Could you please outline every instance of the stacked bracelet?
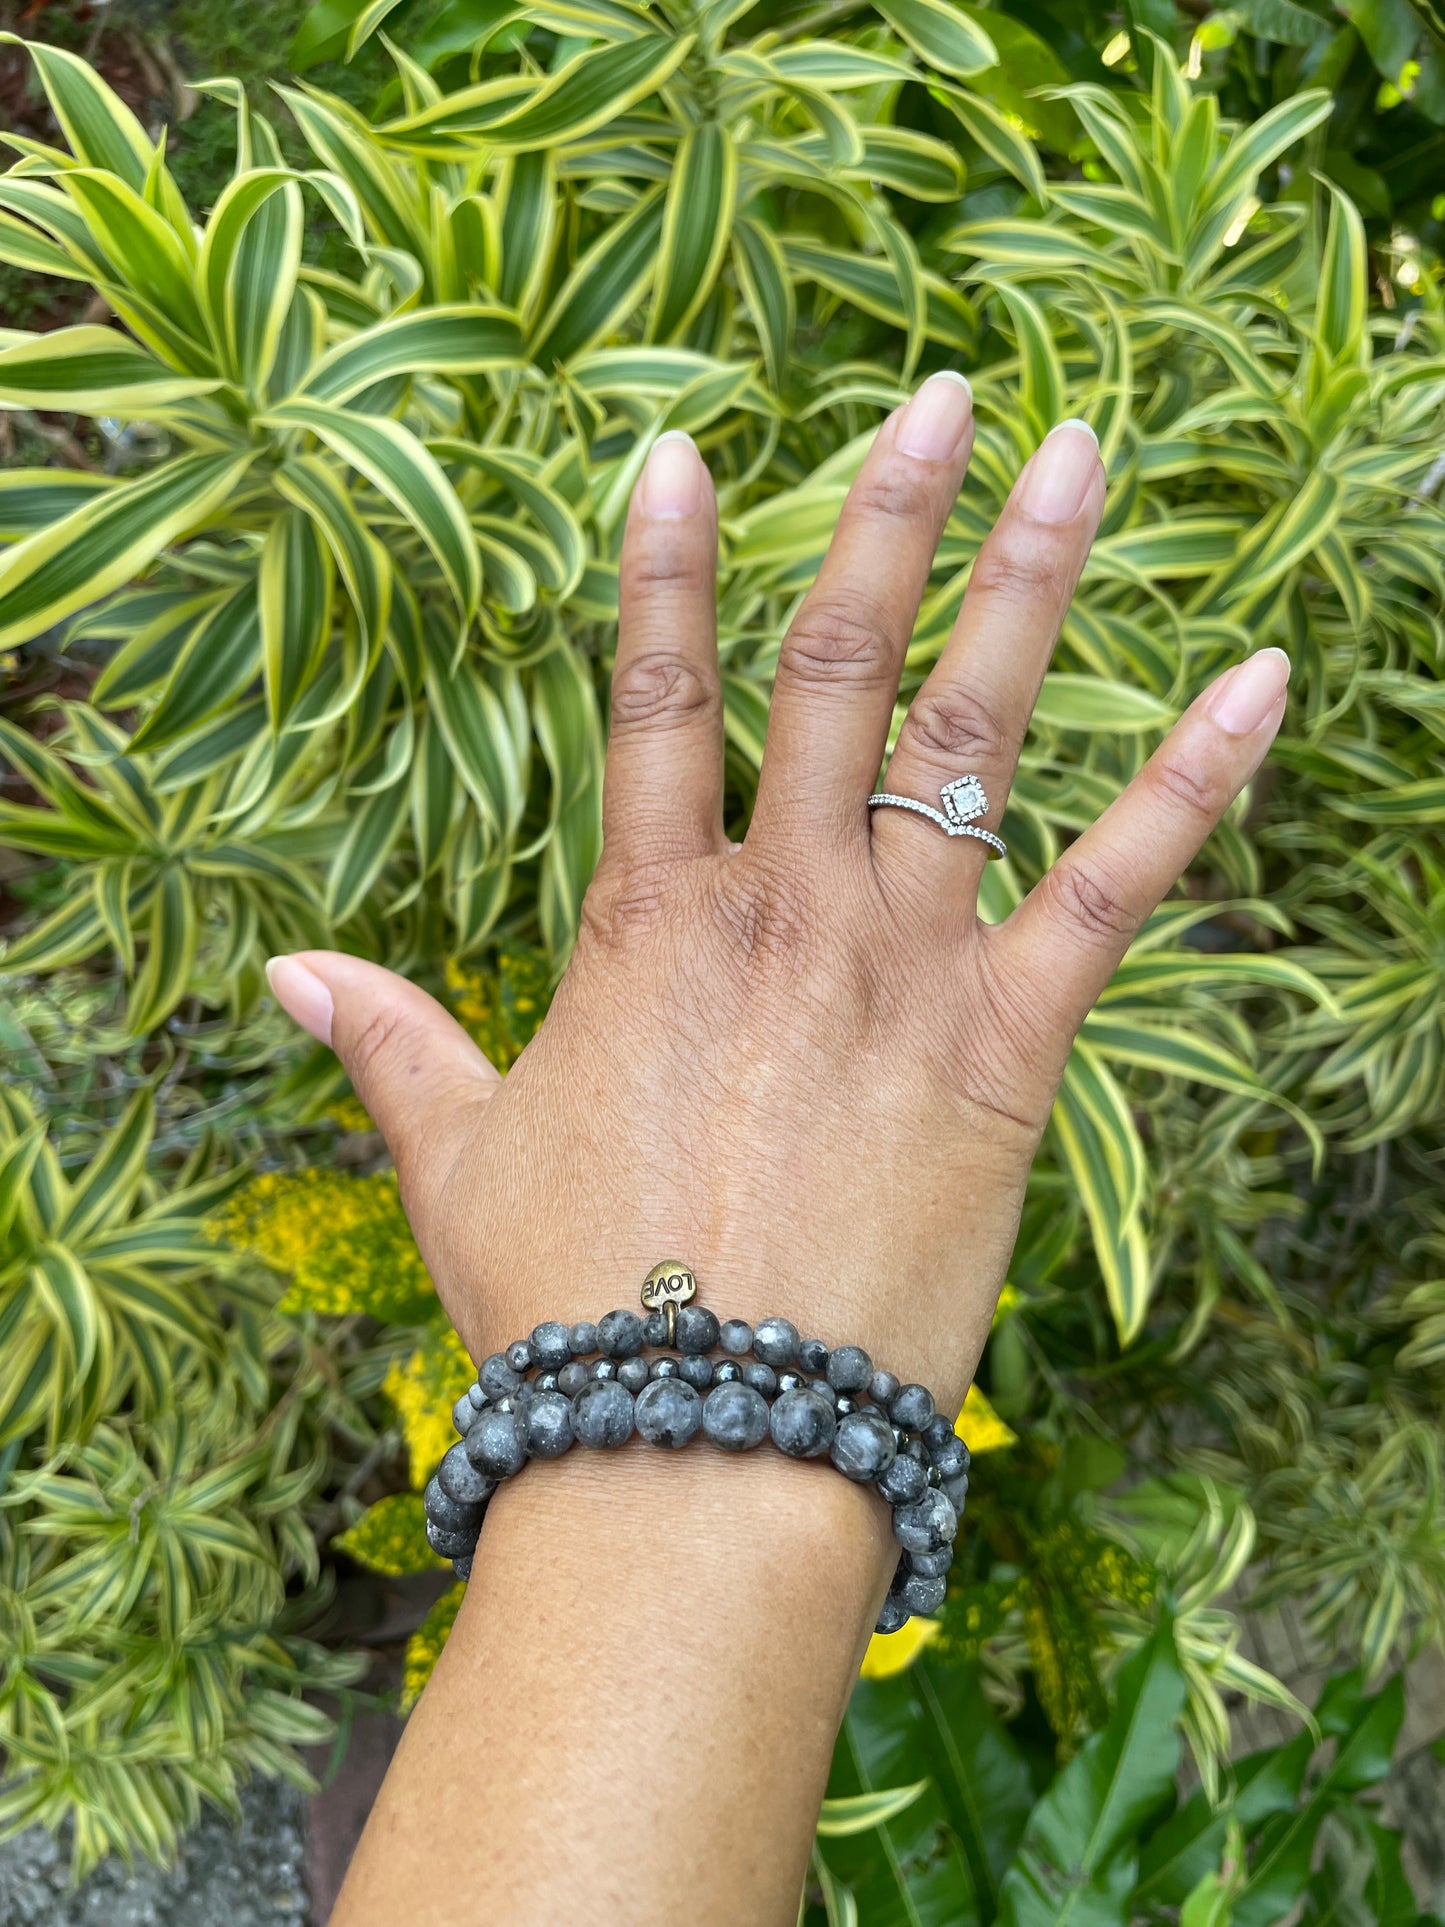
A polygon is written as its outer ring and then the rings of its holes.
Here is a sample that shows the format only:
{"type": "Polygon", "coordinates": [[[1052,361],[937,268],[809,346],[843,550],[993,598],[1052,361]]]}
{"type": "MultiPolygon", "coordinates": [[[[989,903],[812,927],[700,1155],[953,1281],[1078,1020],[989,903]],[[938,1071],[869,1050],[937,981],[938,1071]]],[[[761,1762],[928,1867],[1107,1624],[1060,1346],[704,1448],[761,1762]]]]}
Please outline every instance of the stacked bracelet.
{"type": "Polygon", "coordinates": [[[724,1451],[746,1451],[768,1439],[788,1457],[829,1459],[848,1479],[873,1485],[890,1504],[902,1555],[877,1626],[895,1632],[913,1614],[931,1615],[941,1605],[968,1484],[969,1452],[926,1388],[877,1369],[861,1347],[801,1338],[787,1318],[768,1318],[755,1327],[691,1303],[697,1284],[688,1267],[668,1261],[650,1272],[641,1292],[645,1316],[620,1308],[594,1324],[548,1322],[485,1361],[452,1415],[462,1441],[448,1451],[425,1491],[428,1540],[467,1580],[487,1503],[498,1485],[533,1459],[556,1459],[572,1447],[616,1448],[636,1433],[651,1444],[679,1448],[700,1434],[724,1451]]]}

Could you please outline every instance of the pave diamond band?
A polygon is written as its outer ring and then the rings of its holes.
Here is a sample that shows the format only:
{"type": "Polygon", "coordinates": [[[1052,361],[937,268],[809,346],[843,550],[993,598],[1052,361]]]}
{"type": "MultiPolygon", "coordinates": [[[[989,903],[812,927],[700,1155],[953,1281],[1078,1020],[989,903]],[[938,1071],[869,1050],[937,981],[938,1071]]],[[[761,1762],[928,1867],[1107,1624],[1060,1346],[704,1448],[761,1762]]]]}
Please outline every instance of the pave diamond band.
{"type": "Polygon", "coordinates": [[[940,794],[941,810],[912,798],[886,792],[875,793],[867,799],[868,808],[897,807],[928,818],[948,835],[971,837],[984,843],[993,857],[1003,858],[1007,853],[1007,846],[1001,838],[989,831],[976,826],[975,820],[988,812],[988,798],[977,775],[968,774],[954,780],[943,787],[940,794]]]}

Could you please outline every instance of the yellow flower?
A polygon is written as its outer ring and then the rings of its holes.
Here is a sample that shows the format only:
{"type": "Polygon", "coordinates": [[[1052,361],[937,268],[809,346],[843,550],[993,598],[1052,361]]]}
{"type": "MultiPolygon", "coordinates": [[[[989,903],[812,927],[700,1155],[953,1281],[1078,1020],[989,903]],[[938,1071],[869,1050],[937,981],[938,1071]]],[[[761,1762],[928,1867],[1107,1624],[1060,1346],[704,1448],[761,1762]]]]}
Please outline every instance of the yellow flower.
{"type": "Polygon", "coordinates": [[[861,1677],[872,1680],[881,1680],[897,1674],[912,1664],[922,1650],[937,1637],[940,1627],[936,1620],[912,1617],[898,1631],[890,1634],[875,1633],[870,1640],[861,1668],[861,1677]]]}
{"type": "Polygon", "coordinates": [[[966,1442],[973,1457],[1003,1449],[1015,1443],[1017,1436],[1007,1424],[1001,1420],[976,1384],[969,1389],[963,1410],[956,1424],[955,1431],[966,1442]]]}

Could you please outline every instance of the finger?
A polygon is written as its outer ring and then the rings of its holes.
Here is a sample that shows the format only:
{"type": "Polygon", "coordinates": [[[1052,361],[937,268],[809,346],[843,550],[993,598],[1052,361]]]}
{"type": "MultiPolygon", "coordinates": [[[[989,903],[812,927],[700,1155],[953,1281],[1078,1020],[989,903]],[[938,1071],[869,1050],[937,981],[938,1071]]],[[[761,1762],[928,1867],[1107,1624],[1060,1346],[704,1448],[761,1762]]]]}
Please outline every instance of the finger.
{"type": "Polygon", "coordinates": [[[621,559],[618,644],[612,679],[610,739],[604,781],[603,820],[608,853],[623,862],[714,853],[722,849],[723,729],[716,645],[717,506],[709,474],[691,438],[675,430],[657,438],[630,503],[621,559]]]}
{"type": "Polygon", "coordinates": [[[1263,760],[1283,718],[1290,664],[1283,650],[1268,647],[1220,676],[1186,712],[1140,774],[1056,863],[1008,920],[983,936],[998,946],[1000,971],[1017,982],[1058,1032],[1060,1059],[1134,937],[1263,760]]]}
{"type": "Polygon", "coordinates": [[[901,666],[941,531],[965,472],[973,440],[972,395],[964,377],[946,372],[929,377],[902,411],[883,424],[844,505],[827,556],[782,645],[770,713],[754,823],[768,833],[773,825],[823,821],[867,830],[864,803],[882,759],[901,666]]]}
{"type": "Polygon", "coordinates": [[[438,1131],[459,1122],[471,1106],[492,1096],[501,1078],[459,1024],[428,993],[378,965],[338,952],[307,951],[271,959],[265,968],[273,995],[295,1022],[337,1053],[363,1106],[385,1138],[407,1199],[426,1186],[429,1163],[424,1147],[436,1147],[438,1131]]]}
{"type": "MultiPolygon", "coordinates": [[[[1009,787],[1045,671],[1103,511],[1105,475],[1093,429],[1080,420],[1058,424],[1028,461],[974,563],[960,615],[938,661],[911,703],[884,780],[883,788],[937,807],[943,785],[967,773],[980,777],[990,808],[979,824],[997,832],[1009,787]]],[[[874,847],[880,870],[892,886],[950,904],[958,914],[972,914],[972,887],[987,858],[987,847],[976,839],[927,835],[908,812],[880,808],[873,816],[874,847]]]]}

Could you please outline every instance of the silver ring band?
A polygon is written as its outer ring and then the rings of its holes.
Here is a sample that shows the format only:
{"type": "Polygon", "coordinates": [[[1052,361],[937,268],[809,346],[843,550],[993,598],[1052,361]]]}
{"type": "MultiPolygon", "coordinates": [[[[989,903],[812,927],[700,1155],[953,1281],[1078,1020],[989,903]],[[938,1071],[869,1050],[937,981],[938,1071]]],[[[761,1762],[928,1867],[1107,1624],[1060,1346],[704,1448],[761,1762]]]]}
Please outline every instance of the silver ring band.
{"type": "Polygon", "coordinates": [[[1002,839],[990,831],[977,827],[975,819],[987,813],[988,800],[978,777],[970,774],[956,779],[944,786],[940,794],[941,810],[912,798],[887,792],[876,793],[867,798],[868,808],[895,807],[926,817],[951,837],[966,836],[985,843],[992,857],[1004,858],[1008,848],[1002,839]]]}

